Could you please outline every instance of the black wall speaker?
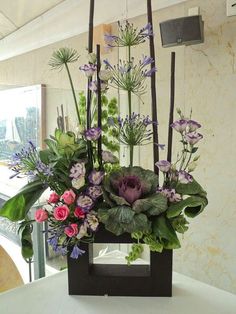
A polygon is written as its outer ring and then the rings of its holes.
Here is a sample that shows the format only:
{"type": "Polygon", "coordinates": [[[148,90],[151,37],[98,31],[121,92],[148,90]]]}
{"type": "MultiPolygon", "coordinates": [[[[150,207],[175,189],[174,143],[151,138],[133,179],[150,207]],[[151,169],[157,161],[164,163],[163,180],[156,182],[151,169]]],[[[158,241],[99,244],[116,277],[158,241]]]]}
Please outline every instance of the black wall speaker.
{"type": "Polygon", "coordinates": [[[160,29],[162,44],[163,47],[168,47],[182,45],[192,45],[202,43],[204,42],[204,23],[201,16],[189,16],[165,21],[160,23],[160,29]]]}

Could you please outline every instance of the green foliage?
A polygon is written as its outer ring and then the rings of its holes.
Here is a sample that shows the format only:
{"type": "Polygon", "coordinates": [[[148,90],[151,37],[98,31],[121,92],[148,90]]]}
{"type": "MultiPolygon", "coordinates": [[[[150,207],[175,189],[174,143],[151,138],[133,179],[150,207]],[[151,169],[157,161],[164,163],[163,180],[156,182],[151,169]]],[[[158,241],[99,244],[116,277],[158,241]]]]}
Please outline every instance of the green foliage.
{"type": "Polygon", "coordinates": [[[143,239],[144,243],[148,245],[150,250],[154,252],[159,252],[160,254],[163,250],[163,245],[159,240],[154,234],[148,234],[146,235],[145,235],[143,239]]]}
{"type": "Polygon", "coordinates": [[[61,70],[63,67],[65,65],[69,63],[73,63],[77,61],[79,57],[78,53],[75,49],[71,48],[64,47],[62,48],[57,49],[59,50],[54,51],[51,58],[49,62],[49,64],[53,69],[57,69],[61,70]]]}
{"type": "Polygon", "coordinates": [[[189,223],[183,215],[180,215],[170,220],[171,223],[173,228],[179,233],[184,233],[188,230],[188,226],[187,226],[189,223]]]}
{"type": "Polygon", "coordinates": [[[140,243],[133,243],[131,249],[131,250],[128,255],[128,256],[125,257],[129,266],[131,263],[132,262],[141,257],[141,253],[142,255],[144,248],[143,250],[143,245],[140,243]]]}
{"type": "Polygon", "coordinates": [[[46,188],[44,184],[39,180],[35,180],[37,181],[31,182],[26,185],[13,197],[6,202],[0,210],[0,216],[5,217],[12,221],[19,221],[25,219],[25,218],[27,214],[30,209],[39,198],[45,190],[46,188]]]}
{"type": "Polygon", "coordinates": [[[19,227],[18,232],[20,236],[21,242],[21,251],[22,255],[25,260],[29,259],[33,257],[33,244],[31,235],[33,230],[32,223],[34,221],[25,220],[27,221],[22,222],[19,227]]]}
{"type": "Polygon", "coordinates": [[[153,233],[156,237],[160,239],[160,241],[163,245],[163,248],[168,249],[175,249],[180,248],[180,243],[177,236],[175,231],[170,222],[164,215],[161,215],[154,218],[152,227],[153,233]]]}

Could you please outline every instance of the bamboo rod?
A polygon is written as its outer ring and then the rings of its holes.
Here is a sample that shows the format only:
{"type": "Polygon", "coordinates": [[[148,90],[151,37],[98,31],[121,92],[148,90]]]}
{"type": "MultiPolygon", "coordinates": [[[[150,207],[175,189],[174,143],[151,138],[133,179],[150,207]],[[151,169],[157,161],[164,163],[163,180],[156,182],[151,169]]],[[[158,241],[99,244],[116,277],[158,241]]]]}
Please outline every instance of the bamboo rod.
{"type": "MultiPolygon", "coordinates": [[[[100,52],[100,45],[97,45],[96,47],[97,65],[97,103],[98,121],[97,120],[98,125],[97,125],[101,130],[102,128],[102,112],[101,93],[101,82],[99,77],[100,67],[101,69],[100,52]]],[[[102,170],[102,135],[101,135],[98,140],[98,157],[99,169],[102,170]]]]}
{"type": "MultiPolygon", "coordinates": [[[[153,152],[154,172],[159,175],[159,169],[155,165],[156,162],[159,161],[159,151],[158,142],[159,144],[158,136],[157,115],[157,105],[156,84],[156,74],[155,71],[151,77],[151,94],[152,114],[152,120],[154,121],[153,126],[153,152]]],[[[151,65],[151,69],[155,67],[155,56],[154,37],[150,35],[149,44],[150,52],[150,56],[154,61],[151,65]]],[[[153,31],[152,13],[152,9],[151,0],[147,0],[147,10],[148,22],[151,26],[153,31]]]]}
{"type": "Polygon", "coordinates": [[[173,122],[174,111],[175,97],[175,52],[172,52],[171,55],[171,71],[170,90],[170,107],[169,118],[168,137],[168,142],[167,159],[170,163],[171,161],[172,153],[173,135],[173,130],[171,126],[170,126],[173,122]]]}
{"type": "MultiPolygon", "coordinates": [[[[94,8],[94,0],[90,0],[90,4],[89,23],[88,42],[88,51],[90,54],[93,50],[93,28],[94,8]]],[[[92,78],[89,78],[88,80],[87,91],[87,106],[86,111],[87,125],[87,129],[90,129],[91,127],[91,91],[89,88],[89,86],[92,80],[92,78]]],[[[89,140],[87,143],[88,151],[88,160],[91,167],[92,169],[93,165],[92,146],[92,144],[89,140]]]]}

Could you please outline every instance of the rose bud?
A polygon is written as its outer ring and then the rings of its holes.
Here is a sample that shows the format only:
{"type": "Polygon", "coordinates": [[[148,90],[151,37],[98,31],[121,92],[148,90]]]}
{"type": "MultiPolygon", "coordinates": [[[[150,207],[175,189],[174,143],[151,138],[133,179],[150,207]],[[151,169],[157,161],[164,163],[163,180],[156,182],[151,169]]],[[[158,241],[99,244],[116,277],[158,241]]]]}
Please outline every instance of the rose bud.
{"type": "Polygon", "coordinates": [[[38,209],[37,211],[36,209],[35,216],[35,220],[39,223],[46,221],[48,218],[48,214],[46,210],[42,209],[38,209]]]}
{"type": "Polygon", "coordinates": [[[60,197],[56,192],[52,192],[49,197],[48,202],[49,203],[57,203],[59,201],[60,197]]]}

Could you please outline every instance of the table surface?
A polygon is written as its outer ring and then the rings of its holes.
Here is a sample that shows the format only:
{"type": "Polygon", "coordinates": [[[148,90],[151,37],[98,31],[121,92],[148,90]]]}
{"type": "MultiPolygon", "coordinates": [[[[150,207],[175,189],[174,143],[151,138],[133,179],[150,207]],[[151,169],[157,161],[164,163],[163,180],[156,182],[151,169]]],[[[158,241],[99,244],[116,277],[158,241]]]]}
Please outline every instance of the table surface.
{"type": "Polygon", "coordinates": [[[67,270],[62,272],[9,291],[4,293],[0,294],[0,314],[63,314],[67,313],[80,314],[116,314],[120,313],[131,314],[193,314],[236,314],[236,295],[224,291],[185,276],[174,272],[173,281],[173,298],[149,297],[130,297],[84,296],[69,296],[67,290],[67,270]]]}

